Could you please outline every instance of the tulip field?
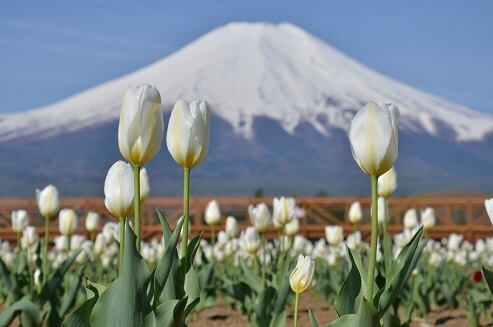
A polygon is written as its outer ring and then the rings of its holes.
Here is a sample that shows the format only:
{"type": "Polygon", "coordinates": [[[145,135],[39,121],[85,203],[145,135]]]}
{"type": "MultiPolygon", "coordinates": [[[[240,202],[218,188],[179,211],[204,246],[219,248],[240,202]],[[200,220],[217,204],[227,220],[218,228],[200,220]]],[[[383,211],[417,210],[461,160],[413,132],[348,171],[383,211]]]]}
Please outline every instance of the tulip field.
{"type": "MultiPolygon", "coordinates": [[[[123,159],[110,166],[104,182],[105,207],[118,222],[103,222],[95,211],[79,218],[75,208],[60,208],[58,189],[51,184],[35,192],[38,209],[45,222],[44,234],[29,224],[29,215],[24,209],[11,212],[12,231],[18,236],[15,242],[2,241],[0,248],[0,326],[205,326],[200,316],[219,305],[240,317],[244,326],[412,326],[427,325],[438,311],[457,310],[464,313],[463,325],[478,326],[493,322],[491,313],[493,280],[493,236],[471,242],[454,233],[436,240],[429,237],[437,221],[434,208],[407,210],[402,218],[402,229],[394,236],[389,231],[389,200],[397,187],[397,174],[393,168],[398,152],[399,108],[394,104],[370,102],[357,112],[350,124],[348,134],[356,169],[362,169],[361,178],[368,178],[368,187],[371,191],[370,230],[365,236],[361,231],[363,208],[359,201],[352,203],[347,214],[353,230],[346,236],[340,224],[319,225],[325,236],[319,239],[307,239],[299,233],[304,213],[294,197],[275,197],[271,203],[260,202],[243,208],[248,225],[240,224],[238,219],[222,212],[219,202],[211,200],[205,209],[203,218],[211,233],[206,240],[201,233],[191,237],[190,182],[193,169],[206,158],[210,135],[210,109],[207,102],[179,100],[172,110],[166,134],[166,145],[172,157],[183,169],[183,216],[171,223],[158,207],[155,214],[161,227],[157,237],[143,241],[142,205],[149,195],[150,187],[145,166],[161,148],[164,132],[160,95],[155,87],[145,84],[135,89],[129,88],[123,98],[118,135],[119,148],[123,159]],[[57,219],[59,234],[50,245],[50,222],[57,219]],[[86,235],[76,233],[81,218],[85,221],[86,235]],[[307,307],[306,303],[317,303],[318,309],[307,307]]],[[[486,200],[484,211],[493,218],[493,200],[486,200]]],[[[447,319],[432,321],[437,325],[445,325],[447,319]]]]}

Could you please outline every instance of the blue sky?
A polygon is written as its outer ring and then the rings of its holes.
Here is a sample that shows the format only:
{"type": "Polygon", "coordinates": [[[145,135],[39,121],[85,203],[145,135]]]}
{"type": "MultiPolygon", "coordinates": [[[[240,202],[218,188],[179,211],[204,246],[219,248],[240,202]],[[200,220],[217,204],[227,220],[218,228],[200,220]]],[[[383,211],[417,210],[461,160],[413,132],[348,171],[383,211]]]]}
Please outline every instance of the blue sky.
{"type": "Polygon", "coordinates": [[[493,114],[493,19],[493,1],[416,0],[412,1],[243,1],[236,0],[212,1],[51,1],[1,1],[0,22],[0,113],[23,111],[52,103],[83,90],[143,67],[166,56],[214,28],[232,21],[263,21],[276,23],[286,21],[297,25],[374,69],[414,87],[467,106],[493,114]]]}

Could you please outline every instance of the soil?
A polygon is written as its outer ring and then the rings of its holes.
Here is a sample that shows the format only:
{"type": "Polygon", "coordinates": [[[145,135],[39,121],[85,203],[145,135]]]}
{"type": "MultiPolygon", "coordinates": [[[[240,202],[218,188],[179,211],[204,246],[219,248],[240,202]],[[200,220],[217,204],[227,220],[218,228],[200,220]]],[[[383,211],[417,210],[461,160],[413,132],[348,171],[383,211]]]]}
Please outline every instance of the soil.
{"type": "MultiPolygon", "coordinates": [[[[186,323],[191,327],[240,327],[249,326],[248,319],[237,311],[229,309],[225,301],[219,298],[214,307],[207,308],[197,315],[191,317],[186,323]]],[[[311,293],[301,294],[300,299],[298,317],[298,326],[303,327],[310,326],[308,311],[310,307],[320,327],[324,326],[337,318],[335,311],[322,300],[311,293]]],[[[466,312],[463,308],[454,309],[443,308],[431,313],[425,318],[414,317],[410,327],[431,327],[435,326],[458,327],[466,327],[470,325],[466,317],[466,312]]],[[[287,326],[294,326],[293,315],[294,308],[287,308],[288,317],[287,326]]],[[[480,321],[480,327],[493,326],[493,319],[486,320],[483,317],[480,321]]]]}

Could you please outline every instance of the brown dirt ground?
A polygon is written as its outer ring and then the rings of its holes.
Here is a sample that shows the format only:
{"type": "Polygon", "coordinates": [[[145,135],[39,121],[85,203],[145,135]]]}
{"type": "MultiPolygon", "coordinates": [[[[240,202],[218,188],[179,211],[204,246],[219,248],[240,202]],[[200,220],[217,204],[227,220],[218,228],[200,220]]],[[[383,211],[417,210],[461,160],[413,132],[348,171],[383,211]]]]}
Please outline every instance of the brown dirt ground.
{"type": "MultiPolygon", "coordinates": [[[[228,308],[226,302],[219,298],[215,306],[205,309],[197,315],[191,317],[187,322],[190,327],[240,327],[249,326],[248,319],[237,311],[228,308]]],[[[308,308],[311,308],[317,321],[320,326],[324,326],[337,318],[335,311],[322,300],[312,295],[312,293],[309,292],[301,294],[299,306],[298,323],[300,327],[310,326],[308,312],[308,308]]],[[[430,313],[426,319],[415,317],[410,327],[430,327],[434,326],[455,327],[464,327],[469,326],[466,316],[465,310],[460,308],[453,310],[443,308],[431,313],[430,313]]],[[[293,326],[293,315],[294,307],[288,308],[288,317],[287,326],[293,326]]],[[[481,318],[480,323],[480,327],[493,326],[493,319],[486,320],[481,318]]]]}

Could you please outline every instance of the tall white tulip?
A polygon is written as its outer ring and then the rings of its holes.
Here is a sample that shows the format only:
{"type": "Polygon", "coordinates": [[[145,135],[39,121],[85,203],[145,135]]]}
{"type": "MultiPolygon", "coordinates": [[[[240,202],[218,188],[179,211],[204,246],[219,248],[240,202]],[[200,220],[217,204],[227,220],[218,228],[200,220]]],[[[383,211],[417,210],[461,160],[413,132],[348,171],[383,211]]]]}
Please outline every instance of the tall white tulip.
{"type": "Polygon", "coordinates": [[[134,187],[133,170],[130,164],[120,161],[118,161],[112,165],[107,174],[104,185],[105,203],[106,208],[117,218],[127,218],[131,216],[134,209],[133,205],[134,195],[134,187]]]}
{"type": "Polygon", "coordinates": [[[493,198],[491,199],[486,199],[485,202],[485,207],[488,215],[493,225],[493,198]]]}
{"type": "Polygon", "coordinates": [[[29,220],[28,214],[26,210],[14,210],[11,215],[12,229],[15,232],[19,234],[27,227],[29,220]]]}
{"type": "Polygon", "coordinates": [[[337,246],[344,238],[343,231],[343,227],[341,226],[327,226],[326,225],[325,230],[326,239],[329,244],[333,246],[337,246]]]}
{"type": "Polygon", "coordinates": [[[221,214],[219,205],[217,201],[215,200],[211,200],[206,207],[204,215],[205,222],[209,225],[216,225],[220,222],[221,214]]]}
{"type": "Polygon", "coordinates": [[[385,198],[380,196],[379,198],[378,196],[378,225],[383,224],[385,219],[389,220],[389,217],[386,217],[387,205],[385,198]]]}
{"type": "Polygon", "coordinates": [[[410,230],[414,229],[418,224],[418,220],[417,213],[415,209],[411,208],[412,209],[408,209],[404,215],[403,222],[404,220],[404,225],[405,229],[410,230]]]}
{"type": "Polygon", "coordinates": [[[229,238],[232,239],[236,237],[238,235],[239,231],[239,226],[236,218],[232,216],[228,216],[226,219],[225,227],[225,231],[229,238]]]}
{"type": "Polygon", "coordinates": [[[129,87],[124,95],[121,108],[118,135],[118,141],[120,152],[125,159],[134,166],[142,166],[153,158],[160,149],[163,137],[164,124],[161,106],[161,98],[157,89],[151,85],[145,84],[134,89],[129,87]]]}
{"type": "Polygon", "coordinates": [[[295,218],[285,225],[285,234],[290,237],[293,237],[298,233],[299,229],[299,219],[297,218],[295,218]]]}
{"type": "Polygon", "coordinates": [[[387,199],[391,196],[397,187],[397,175],[395,171],[394,167],[393,167],[385,173],[379,177],[378,182],[378,192],[379,196],[380,196],[387,199]]]}
{"type": "Polygon", "coordinates": [[[355,160],[363,171],[371,176],[381,176],[392,167],[398,154],[398,140],[399,110],[397,106],[393,104],[388,105],[381,101],[378,103],[371,102],[360,109],[351,121],[348,133],[352,153],[355,160]]]}
{"type": "Polygon", "coordinates": [[[261,238],[257,230],[253,227],[248,227],[241,235],[242,245],[245,251],[246,251],[251,254],[256,254],[259,249],[260,249],[261,245],[261,238]]]}
{"type": "Polygon", "coordinates": [[[184,100],[180,99],[176,103],[171,113],[166,138],[167,147],[174,160],[182,167],[186,169],[192,169],[201,163],[207,155],[209,145],[210,133],[210,112],[208,103],[205,101],[194,100],[188,105],[184,100]]]}
{"type": "Polygon", "coordinates": [[[47,186],[42,190],[36,189],[36,198],[39,210],[42,216],[46,219],[50,219],[54,217],[58,213],[59,209],[59,198],[57,189],[51,184],[47,186]]]}
{"type": "Polygon", "coordinates": [[[146,168],[142,168],[141,170],[140,168],[140,201],[142,202],[146,199],[148,198],[150,191],[150,186],[148,174],[146,168]]]}
{"type": "Polygon", "coordinates": [[[99,226],[99,215],[97,212],[89,211],[86,217],[85,222],[85,226],[87,231],[91,233],[96,232],[99,226]]]}
{"type": "Polygon", "coordinates": [[[256,206],[249,205],[248,210],[250,218],[252,224],[259,233],[265,233],[270,225],[272,224],[272,217],[270,211],[265,203],[261,203],[256,206]]]}
{"type": "Polygon", "coordinates": [[[74,210],[70,209],[62,209],[59,214],[59,230],[61,234],[66,236],[69,237],[73,235],[77,226],[77,218],[78,218],[74,210]]]}
{"type": "Polygon", "coordinates": [[[348,216],[350,223],[354,225],[355,224],[357,224],[362,220],[363,214],[360,202],[358,201],[354,201],[350,206],[348,216]]]}
{"type": "Polygon", "coordinates": [[[280,225],[284,226],[295,218],[296,214],[296,203],[294,198],[290,197],[285,198],[284,196],[280,198],[274,198],[273,203],[273,220],[276,220],[280,225]]]}
{"type": "Polygon", "coordinates": [[[435,213],[434,214],[434,209],[430,207],[427,207],[421,214],[421,223],[423,224],[423,228],[426,230],[428,230],[434,226],[435,226],[436,222],[435,213]]]}
{"type": "Polygon", "coordinates": [[[303,257],[305,256],[299,254],[298,260],[296,266],[290,275],[289,279],[291,288],[295,293],[301,293],[305,291],[311,284],[313,277],[315,264],[315,260],[311,260],[310,256],[303,257]]]}

